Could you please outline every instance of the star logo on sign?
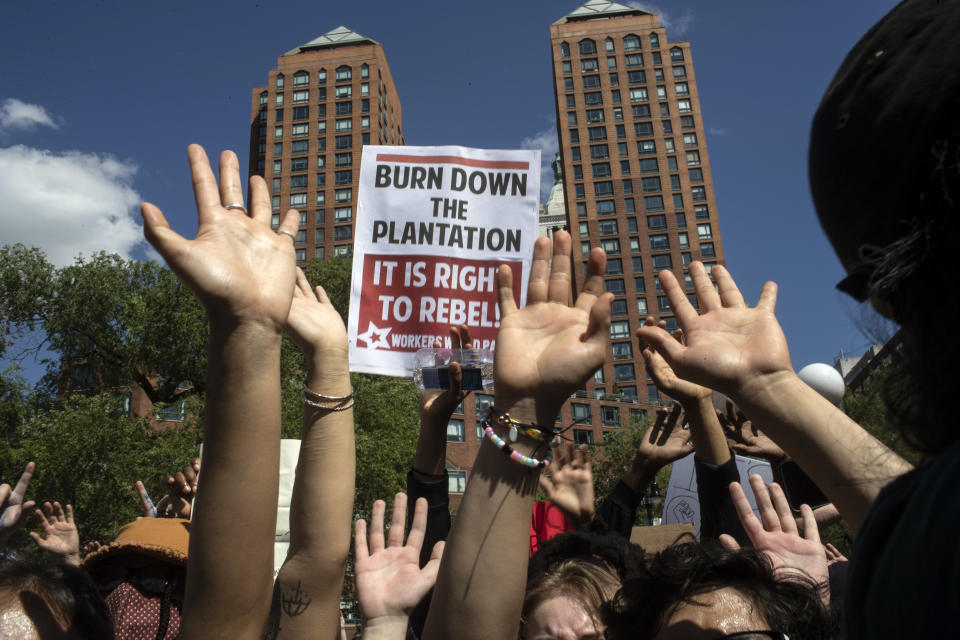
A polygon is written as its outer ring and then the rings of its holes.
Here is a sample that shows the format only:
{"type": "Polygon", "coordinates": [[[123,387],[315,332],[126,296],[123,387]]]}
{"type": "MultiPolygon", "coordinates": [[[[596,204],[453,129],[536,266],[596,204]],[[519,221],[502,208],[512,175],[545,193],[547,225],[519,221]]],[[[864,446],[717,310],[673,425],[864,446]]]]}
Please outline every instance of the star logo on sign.
{"type": "Polygon", "coordinates": [[[357,339],[365,342],[368,348],[375,349],[381,348],[389,349],[390,345],[386,338],[392,329],[391,327],[379,328],[370,321],[367,329],[363,334],[358,334],[357,339]]]}

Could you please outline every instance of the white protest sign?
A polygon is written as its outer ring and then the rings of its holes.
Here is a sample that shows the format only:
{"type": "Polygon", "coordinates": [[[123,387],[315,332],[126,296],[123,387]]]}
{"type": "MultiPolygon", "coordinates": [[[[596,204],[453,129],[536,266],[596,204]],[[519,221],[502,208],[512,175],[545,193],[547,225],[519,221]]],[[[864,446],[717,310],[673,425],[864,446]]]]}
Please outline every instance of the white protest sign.
{"type": "Polygon", "coordinates": [[[528,273],[537,232],[540,161],[539,150],[482,150],[451,146],[435,147],[363,146],[358,199],[349,320],[350,371],[397,376],[411,376],[415,351],[432,346],[437,337],[449,348],[449,326],[467,324],[476,348],[493,349],[499,322],[496,280],[498,265],[505,263],[511,266],[517,305],[525,299],[528,273]]]}
{"type": "MultiPolygon", "coordinates": [[[[673,463],[669,482],[663,506],[662,523],[673,524],[692,522],[696,530],[696,537],[700,539],[700,510],[694,461],[693,453],[673,463]]],[[[772,470],[768,462],[743,456],[736,455],[735,459],[742,485],[753,510],[760,517],[751,488],[748,481],[750,475],[759,474],[767,485],[773,481],[772,470]]]]}

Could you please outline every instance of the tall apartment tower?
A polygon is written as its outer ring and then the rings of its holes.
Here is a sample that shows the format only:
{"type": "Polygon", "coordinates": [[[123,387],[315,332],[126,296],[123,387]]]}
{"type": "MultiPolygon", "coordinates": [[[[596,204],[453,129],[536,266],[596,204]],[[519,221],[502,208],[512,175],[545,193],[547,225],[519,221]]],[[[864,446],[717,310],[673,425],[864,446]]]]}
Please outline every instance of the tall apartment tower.
{"type": "Polygon", "coordinates": [[[550,26],[559,142],[567,216],[574,245],[575,277],[581,280],[591,247],[604,247],[608,257],[605,278],[606,290],[614,293],[610,355],[587,389],[589,396],[598,398],[616,394],[643,404],[658,402],[657,389],[646,376],[633,333],[647,315],[657,315],[672,328],[677,324],[655,273],[670,268],[694,295],[687,267],[692,260],[702,260],[708,267],[724,261],[704,129],[689,41],[669,42],[657,15],[606,0],[591,0],[550,26]]]}
{"type": "Polygon", "coordinates": [[[382,45],[341,26],[278,57],[277,69],[269,71],[267,86],[252,89],[251,113],[250,173],[263,175],[271,189],[274,227],[282,214],[292,207],[300,212],[300,224],[295,243],[297,262],[303,266],[309,259],[351,255],[353,242],[353,228],[362,145],[366,144],[403,145],[400,102],[382,45]]]}

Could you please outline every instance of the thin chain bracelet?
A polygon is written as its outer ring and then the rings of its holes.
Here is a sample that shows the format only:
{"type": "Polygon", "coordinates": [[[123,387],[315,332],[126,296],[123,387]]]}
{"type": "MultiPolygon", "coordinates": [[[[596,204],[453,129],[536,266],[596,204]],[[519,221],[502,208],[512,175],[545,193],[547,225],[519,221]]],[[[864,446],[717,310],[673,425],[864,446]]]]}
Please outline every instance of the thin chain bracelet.
{"type": "Polygon", "coordinates": [[[342,396],[329,396],[312,391],[305,383],[303,389],[305,398],[311,398],[331,402],[344,402],[353,398],[355,390],[351,384],[351,391],[348,395],[342,396]]]}
{"type": "Polygon", "coordinates": [[[307,405],[318,409],[330,411],[343,411],[354,407],[354,400],[351,398],[348,404],[337,406],[330,406],[321,404],[306,397],[303,399],[307,405]]]}

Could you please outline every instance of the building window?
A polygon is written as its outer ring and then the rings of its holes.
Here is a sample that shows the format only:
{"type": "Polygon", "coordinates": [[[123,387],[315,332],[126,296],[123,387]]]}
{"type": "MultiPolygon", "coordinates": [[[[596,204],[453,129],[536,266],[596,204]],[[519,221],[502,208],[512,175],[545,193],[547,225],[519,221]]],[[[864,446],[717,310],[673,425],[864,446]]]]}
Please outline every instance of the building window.
{"type": "Polygon", "coordinates": [[[334,184],[339,186],[342,185],[351,184],[352,180],[352,170],[344,170],[340,171],[336,171],[334,175],[335,179],[334,184]]]}
{"type": "Polygon", "coordinates": [[[295,241],[296,244],[302,244],[306,242],[306,232],[303,228],[297,231],[295,241]]]}
{"type": "Polygon", "coordinates": [[[607,66],[608,70],[617,70],[617,61],[615,56],[607,56],[607,66]]]}
{"type": "Polygon", "coordinates": [[[705,188],[701,186],[691,187],[691,197],[693,201],[702,201],[706,200],[706,195],[705,188]]]}
{"type": "Polygon", "coordinates": [[[475,412],[476,417],[483,418],[487,408],[493,405],[494,398],[492,395],[484,394],[474,394],[475,412]]]}
{"type": "Polygon", "coordinates": [[[686,232],[682,232],[678,234],[678,244],[681,249],[689,248],[689,237],[686,232]]]}
{"type": "Polygon", "coordinates": [[[630,51],[639,50],[641,46],[640,38],[636,35],[631,34],[623,37],[623,47],[625,51],[630,51]]]}
{"type": "Polygon", "coordinates": [[[649,118],[651,114],[649,105],[635,105],[631,107],[632,113],[634,119],[649,118]]]}
{"type": "Polygon", "coordinates": [[[622,260],[618,258],[607,260],[604,275],[619,275],[623,273],[622,260]]]}
{"type": "Polygon", "coordinates": [[[587,59],[583,59],[580,61],[581,73],[590,73],[597,72],[599,68],[597,58],[589,58],[587,59]]]}
{"type": "Polygon", "coordinates": [[[629,323],[626,321],[612,321],[610,327],[610,335],[611,339],[621,339],[629,337],[630,335],[629,323]]]}
{"type": "Polygon", "coordinates": [[[687,151],[685,155],[686,157],[686,161],[688,166],[692,166],[699,165],[701,161],[699,151],[687,151]]]}
{"type": "Polygon", "coordinates": [[[667,313],[671,313],[671,308],[667,296],[658,296],[657,300],[658,302],[658,310],[660,314],[667,313]]]}
{"type": "Polygon", "coordinates": [[[596,202],[596,211],[598,216],[610,215],[614,215],[616,213],[615,206],[615,202],[612,200],[604,200],[596,202]]]}
{"type": "Polygon", "coordinates": [[[648,91],[644,88],[632,88],[629,90],[630,102],[646,102],[648,99],[648,91]]]}
{"type": "Polygon", "coordinates": [[[591,75],[589,76],[583,76],[582,79],[583,89],[596,89],[600,88],[600,75],[591,75]]]}
{"type": "Polygon", "coordinates": [[[700,243],[700,248],[701,256],[705,258],[712,258],[716,256],[715,252],[714,243],[710,242],[700,243]]]}
{"type": "Polygon", "coordinates": [[[644,196],[644,207],[646,211],[660,211],[664,210],[664,202],[662,196],[644,196]]]}
{"type": "Polygon", "coordinates": [[[658,390],[655,384],[647,384],[647,399],[649,403],[654,404],[659,404],[659,395],[658,390]]]}
{"type": "Polygon", "coordinates": [[[448,493],[464,493],[466,484],[466,472],[459,470],[453,470],[447,469],[448,479],[448,493]]]}
{"type": "Polygon", "coordinates": [[[658,35],[654,32],[649,34],[650,46],[653,49],[659,48],[659,40],[658,35]]]}
{"type": "Polygon", "coordinates": [[[658,66],[662,64],[662,57],[660,53],[656,51],[651,53],[652,63],[653,65],[658,66]]]}
{"type": "Polygon", "coordinates": [[[292,137],[303,137],[309,135],[309,124],[304,123],[302,124],[298,124],[292,125],[291,129],[291,133],[292,137]]]}
{"type": "Polygon", "coordinates": [[[605,159],[609,157],[609,150],[607,144],[597,144],[590,146],[590,153],[591,159],[605,159]]]}
{"type": "Polygon", "coordinates": [[[652,177],[645,177],[641,179],[642,192],[656,192],[661,191],[661,182],[659,176],[654,176],[652,177]]]}
{"type": "Polygon", "coordinates": [[[677,96],[685,96],[689,95],[689,88],[687,82],[680,82],[675,84],[675,91],[677,96]]]}
{"type": "Polygon", "coordinates": [[[579,141],[579,133],[577,129],[570,129],[569,132],[570,142],[573,143],[578,143],[579,141]]]}
{"type": "Polygon", "coordinates": [[[337,189],[334,193],[334,201],[338,203],[344,203],[352,201],[352,189],[337,189]]]}
{"type": "Polygon", "coordinates": [[[704,219],[709,219],[709,213],[707,205],[694,205],[695,218],[699,220],[704,219]]]}
{"type": "Polygon", "coordinates": [[[637,142],[638,154],[643,155],[650,155],[656,153],[656,148],[654,140],[642,140],[637,142]]]}
{"type": "Polygon", "coordinates": [[[610,181],[603,181],[601,182],[594,182],[595,197],[608,197],[613,195],[613,183],[610,181]]]}
{"type": "MultiPolygon", "coordinates": [[[[284,101],[284,95],[283,93],[279,93],[275,95],[275,106],[279,106],[283,105],[284,101]]],[[[282,119],[282,113],[279,118],[282,119]]]]}
{"type": "Polygon", "coordinates": [[[306,206],[307,200],[307,193],[300,193],[298,194],[291,194],[289,202],[290,202],[290,207],[293,208],[306,206]]]}
{"type": "Polygon", "coordinates": [[[594,435],[592,430],[582,429],[574,429],[573,432],[574,440],[574,444],[578,446],[581,445],[594,445],[594,435]]]}
{"type": "Polygon", "coordinates": [[[321,206],[325,205],[325,192],[321,191],[319,191],[316,195],[316,205],[321,206]]]}
{"type": "Polygon", "coordinates": [[[635,380],[635,374],[634,365],[631,363],[627,363],[623,364],[614,364],[614,378],[616,382],[627,381],[631,381],[635,380]]]}
{"type": "Polygon", "coordinates": [[[465,442],[464,433],[464,420],[452,418],[448,422],[446,440],[449,442],[465,442]]]}
{"type": "Polygon", "coordinates": [[[606,140],[607,136],[605,127],[600,126],[588,127],[588,136],[589,140],[593,141],[598,140],[606,140]]]}
{"type": "Polygon", "coordinates": [[[300,263],[304,263],[306,260],[306,249],[302,248],[295,249],[296,262],[300,263]]]}
{"type": "Polygon", "coordinates": [[[649,236],[650,248],[653,251],[670,250],[669,235],[665,234],[657,234],[649,236]]]}
{"type": "Polygon", "coordinates": [[[712,239],[712,231],[710,223],[698,223],[697,226],[698,239],[701,240],[712,239]]]}
{"type": "Polygon", "coordinates": [[[264,91],[260,93],[259,98],[259,104],[261,107],[266,105],[268,101],[268,91],[264,91]]]}
{"type": "Polygon", "coordinates": [[[335,115],[348,115],[352,113],[352,102],[348,101],[343,102],[337,102],[335,105],[335,115]]]}
{"type": "Polygon", "coordinates": [[[632,253],[640,253],[640,245],[638,237],[632,237],[629,239],[630,251],[632,253]]]}
{"type": "Polygon", "coordinates": [[[315,229],[315,243],[319,244],[324,242],[325,238],[324,229],[321,227],[315,229]]]}
{"type": "Polygon", "coordinates": [[[616,255],[620,253],[620,247],[618,239],[605,239],[601,241],[601,246],[608,255],[616,255]]]}
{"type": "Polygon", "coordinates": [[[348,206],[344,207],[336,207],[334,210],[334,221],[339,222],[352,221],[352,207],[348,206]]]}
{"type": "Polygon", "coordinates": [[[283,127],[281,126],[276,126],[275,129],[275,139],[279,139],[283,137],[283,127]]]}
{"type": "Polygon", "coordinates": [[[591,246],[589,241],[581,241],[581,256],[586,257],[590,254],[591,246]]]}
{"type": "Polygon", "coordinates": [[[562,42],[560,45],[560,55],[564,58],[569,57],[570,51],[569,44],[566,42],[562,42]]]}
{"type": "MultiPolygon", "coordinates": [[[[307,175],[295,175],[290,177],[290,190],[307,189],[307,175]]],[[[276,178],[275,183],[275,191],[279,190],[279,185],[276,183],[280,180],[276,178]]]]}
{"type": "Polygon", "coordinates": [[[632,360],[633,356],[632,351],[632,344],[629,342],[616,342],[612,344],[612,360],[632,360]]]}
{"type": "Polygon", "coordinates": [[[615,317],[626,316],[627,314],[627,305],[626,300],[618,299],[611,302],[611,316],[615,317]]]}
{"type": "Polygon", "coordinates": [[[698,169],[689,169],[688,176],[691,182],[703,182],[703,174],[702,169],[696,168],[698,169]]]}
{"type": "Polygon", "coordinates": [[[347,149],[352,148],[352,136],[348,135],[339,135],[335,137],[335,149],[347,149]]]}
{"type": "Polygon", "coordinates": [[[572,418],[575,423],[585,423],[591,421],[591,414],[590,405],[575,403],[571,403],[571,408],[572,418]]]}
{"type": "Polygon", "coordinates": [[[337,68],[335,72],[335,80],[338,82],[344,81],[348,81],[352,79],[352,69],[348,66],[344,65],[337,68]]]}
{"type": "Polygon", "coordinates": [[[638,137],[645,137],[653,135],[653,127],[652,122],[646,121],[648,122],[641,122],[635,123],[635,135],[638,137]]]}
{"type": "Polygon", "coordinates": [[[588,39],[584,39],[579,42],[578,46],[579,52],[581,56],[586,55],[591,55],[597,52],[595,41],[588,39]]]}
{"type": "Polygon", "coordinates": [[[680,62],[684,61],[684,57],[682,49],[679,47],[672,47],[670,50],[670,56],[671,62],[680,62]]]}
{"type": "Polygon", "coordinates": [[[342,245],[340,246],[334,246],[334,257],[345,257],[351,255],[351,245],[342,245]]]}
{"type": "Polygon", "coordinates": [[[338,226],[334,228],[334,241],[343,241],[352,239],[352,228],[349,224],[344,226],[338,226]]]}
{"type": "Polygon", "coordinates": [[[610,165],[607,161],[602,163],[594,163],[592,166],[593,178],[605,178],[611,176],[611,170],[610,165]]]}
{"type": "Polygon", "coordinates": [[[652,256],[652,263],[654,271],[657,271],[667,269],[672,269],[672,259],[670,254],[661,254],[659,255],[652,256]]]}
{"type": "Polygon", "coordinates": [[[637,298],[637,307],[638,315],[642,316],[646,316],[648,313],[648,309],[647,302],[645,298],[637,298]]]}
{"type": "Polygon", "coordinates": [[[646,82],[645,72],[642,70],[633,70],[628,72],[628,84],[634,85],[635,84],[645,84],[646,82]]]}
{"type": "Polygon", "coordinates": [[[275,85],[277,89],[281,89],[284,88],[285,78],[283,74],[277,74],[275,81],[275,85]]]}
{"type": "Polygon", "coordinates": [[[641,257],[632,257],[632,271],[639,274],[643,272],[643,263],[641,257]]]}
{"type": "Polygon", "coordinates": [[[613,293],[616,295],[625,295],[625,284],[623,278],[613,279],[605,280],[605,291],[613,293]]]}
{"type": "MultiPolygon", "coordinates": [[[[629,54],[625,56],[625,65],[627,68],[638,67],[643,67],[643,57],[641,53],[636,53],[634,54],[629,54]]],[[[644,80],[639,81],[644,84],[645,80],[644,80]]]]}
{"type": "MultiPolygon", "coordinates": [[[[586,111],[586,123],[600,123],[604,122],[604,113],[602,109],[590,109],[586,111]]],[[[576,124],[574,122],[567,124],[576,124]]]]}

